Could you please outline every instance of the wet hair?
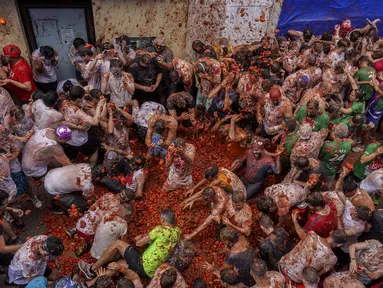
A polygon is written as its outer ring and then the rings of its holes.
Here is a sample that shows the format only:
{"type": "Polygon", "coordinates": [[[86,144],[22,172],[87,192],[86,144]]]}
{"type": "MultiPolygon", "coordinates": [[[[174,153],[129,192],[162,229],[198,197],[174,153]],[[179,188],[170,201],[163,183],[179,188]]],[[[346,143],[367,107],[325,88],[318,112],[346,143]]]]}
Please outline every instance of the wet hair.
{"type": "Polygon", "coordinates": [[[176,147],[184,147],[185,145],[185,139],[183,138],[177,137],[174,141],[175,148],[176,147]]]}
{"type": "Polygon", "coordinates": [[[125,277],[120,277],[117,281],[116,288],[133,288],[135,287],[132,281],[128,279],[125,277]]]}
{"type": "Polygon", "coordinates": [[[300,170],[304,169],[308,167],[310,163],[308,157],[302,156],[300,156],[296,159],[295,164],[299,170],[300,170]]]}
{"type": "Polygon", "coordinates": [[[233,285],[237,285],[239,284],[238,277],[234,270],[231,268],[226,268],[222,270],[221,269],[220,275],[220,279],[221,277],[222,282],[226,283],[232,286],[233,285]]]}
{"type": "Polygon", "coordinates": [[[323,43],[323,50],[324,54],[328,54],[330,52],[331,48],[331,46],[329,44],[325,43],[323,43]]]}
{"type": "Polygon", "coordinates": [[[315,284],[317,283],[319,278],[317,270],[315,268],[308,266],[307,266],[303,269],[302,274],[302,278],[306,281],[311,284],[315,284]]]}
{"type": "Polygon", "coordinates": [[[328,106],[327,111],[327,112],[331,114],[335,112],[338,112],[340,109],[340,105],[335,103],[332,103],[328,106]]]}
{"type": "Polygon", "coordinates": [[[31,95],[31,97],[33,101],[37,101],[38,99],[42,99],[44,96],[45,95],[43,91],[41,90],[35,90],[31,95]]]}
{"type": "Polygon", "coordinates": [[[318,101],[314,99],[310,99],[307,103],[307,106],[312,105],[314,106],[312,107],[316,110],[319,110],[319,103],[318,101]]]}
{"type": "Polygon", "coordinates": [[[12,106],[9,112],[11,117],[15,118],[17,121],[21,121],[23,118],[24,120],[25,114],[24,110],[18,107],[14,106],[13,108],[12,106]]]}
{"type": "Polygon", "coordinates": [[[153,126],[154,131],[158,134],[162,134],[166,129],[166,124],[165,120],[161,119],[156,120],[153,126]]]}
{"type": "Polygon", "coordinates": [[[105,50],[109,50],[114,48],[114,45],[112,43],[106,42],[102,44],[101,47],[103,51],[105,50]]]}
{"type": "Polygon", "coordinates": [[[220,237],[221,241],[228,242],[229,242],[228,246],[231,248],[234,244],[238,242],[239,238],[239,236],[238,232],[233,229],[226,226],[226,227],[221,230],[220,233],[220,237]]]}
{"type": "Polygon", "coordinates": [[[3,190],[1,188],[0,190],[0,206],[4,205],[5,201],[9,198],[9,194],[3,190]]]}
{"type": "Polygon", "coordinates": [[[261,212],[265,213],[269,213],[269,211],[274,205],[273,199],[271,197],[265,196],[261,196],[256,203],[257,205],[257,209],[261,212]]]}
{"type": "Polygon", "coordinates": [[[123,65],[120,59],[113,59],[111,60],[110,61],[110,68],[116,67],[118,68],[122,68],[123,66],[123,65]]]}
{"type": "Polygon", "coordinates": [[[259,219],[258,221],[260,225],[267,229],[272,228],[274,227],[274,223],[270,217],[266,214],[262,214],[259,219]]]}
{"type": "Polygon", "coordinates": [[[58,99],[58,95],[56,91],[51,90],[46,93],[42,99],[44,103],[47,107],[53,107],[56,103],[58,99]]]}
{"type": "Polygon", "coordinates": [[[283,83],[282,79],[278,77],[275,75],[273,76],[270,77],[270,78],[272,85],[282,86],[283,84],[283,83]]]}
{"type": "Polygon", "coordinates": [[[331,237],[335,244],[342,244],[346,242],[347,240],[347,235],[345,231],[343,230],[333,230],[332,234],[331,232],[331,237]]]}
{"type": "Polygon", "coordinates": [[[340,48],[346,48],[350,46],[350,44],[349,40],[345,39],[340,39],[337,44],[337,47],[340,48]]]}
{"type": "Polygon", "coordinates": [[[49,59],[54,57],[54,49],[52,47],[48,46],[43,46],[38,50],[40,50],[40,54],[46,58],[49,59]]]}
{"type": "Polygon", "coordinates": [[[172,225],[175,225],[176,219],[176,217],[173,210],[169,209],[165,209],[160,212],[161,218],[162,218],[168,223],[172,225]]]}
{"type": "MultiPolygon", "coordinates": [[[[192,49],[195,51],[197,51],[197,48],[203,49],[205,48],[205,44],[201,41],[200,40],[197,40],[193,41],[192,45],[192,49]]],[[[200,52],[199,50],[198,52],[200,52]]],[[[202,50],[201,52],[203,52],[202,50]]]]}
{"type": "Polygon", "coordinates": [[[207,288],[207,285],[204,280],[200,278],[197,278],[193,280],[192,288],[207,288]]]}
{"type": "Polygon", "coordinates": [[[81,46],[79,46],[77,50],[78,50],[78,54],[82,57],[89,56],[93,56],[94,54],[91,48],[88,48],[83,45],[81,46]]]}
{"type": "Polygon", "coordinates": [[[352,177],[353,176],[347,175],[349,176],[346,176],[343,183],[343,187],[342,188],[345,194],[356,190],[358,186],[357,184],[352,177]]]}
{"type": "Polygon", "coordinates": [[[69,80],[68,80],[64,82],[63,85],[63,90],[64,92],[68,92],[73,85],[71,81],[69,80]]]}
{"type": "Polygon", "coordinates": [[[49,255],[56,257],[60,256],[64,250],[64,247],[63,242],[60,238],[56,237],[49,237],[49,238],[44,241],[43,240],[42,246],[43,250],[49,253],[49,255]]]}
{"type": "Polygon", "coordinates": [[[115,286],[113,281],[110,277],[106,276],[100,276],[96,281],[94,285],[94,288],[114,288],[115,286]]]}
{"type": "Polygon", "coordinates": [[[364,206],[360,206],[356,207],[356,213],[358,218],[363,221],[369,221],[371,217],[371,211],[368,207],[364,206]]]}
{"type": "Polygon", "coordinates": [[[266,80],[262,81],[261,85],[262,89],[266,92],[269,92],[270,90],[273,85],[273,83],[268,79],[264,79],[266,80]]]}
{"type": "Polygon", "coordinates": [[[362,114],[357,114],[353,116],[352,121],[354,123],[360,125],[364,123],[365,121],[365,116],[362,114]]]}
{"type": "Polygon", "coordinates": [[[358,60],[359,64],[361,62],[365,62],[369,63],[369,61],[368,57],[365,56],[361,56],[358,60]]]}
{"type": "Polygon", "coordinates": [[[289,132],[290,131],[294,131],[296,129],[297,125],[296,121],[294,119],[290,118],[286,118],[288,117],[284,118],[283,120],[289,132]]]}
{"type": "Polygon", "coordinates": [[[193,251],[193,250],[190,249],[181,254],[183,255],[179,255],[176,260],[174,265],[177,270],[181,272],[182,272],[189,268],[190,265],[193,260],[195,255],[193,251]]]}
{"type": "Polygon", "coordinates": [[[309,194],[306,199],[305,202],[309,204],[314,207],[325,207],[325,202],[322,195],[318,192],[314,192],[314,193],[309,194]]]}
{"type": "Polygon", "coordinates": [[[344,72],[346,65],[345,61],[340,61],[334,66],[336,67],[334,67],[337,72],[344,73],[344,72]]]}
{"type": "Polygon", "coordinates": [[[264,276],[267,270],[267,265],[265,261],[259,258],[255,258],[253,262],[250,269],[253,274],[260,277],[264,276]]]}
{"type": "Polygon", "coordinates": [[[80,86],[74,86],[70,88],[69,93],[69,98],[71,101],[75,101],[84,97],[85,93],[85,90],[80,86]]]}
{"type": "Polygon", "coordinates": [[[73,41],[73,45],[75,49],[77,49],[81,46],[85,46],[86,44],[85,40],[81,38],[75,38],[73,41]]]}
{"type": "Polygon", "coordinates": [[[238,204],[238,203],[242,203],[246,200],[244,195],[241,193],[233,193],[232,198],[233,203],[238,204]]]}
{"type": "Polygon", "coordinates": [[[281,63],[276,61],[275,63],[274,61],[270,68],[271,72],[275,74],[279,72],[280,72],[281,68],[282,68],[282,64],[281,63]]]}
{"type": "Polygon", "coordinates": [[[203,192],[203,199],[204,201],[208,201],[211,197],[214,197],[216,193],[215,190],[210,186],[208,186],[204,188],[202,192],[203,192]]]}
{"type": "Polygon", "coordinates": [[[355,92],[355,98],[358,100],[362,100],[365,98],[365,94],[366,95],[364,90],[360,89],[356,89],[355,92]]]}
{"type": "Polygon", "coordinates": [[[321,39],[325,41],[331,41],[332,39],[332,34],[328,32],[324,32],[326,33],[323,33],[321,39]]]}
{"type": "Polygon", "coordinates": [[[133,164],[138,166],[138,168],[141,168],[145,166],[146,164],[146,158],[142,155],[135,155],[131,160],[131,161],[133,164]]]}
{"type": "Polygon", "coordinates": [[[172,70],[171,72],[170,70],[169,76],[171,79],[176,78],[177,78],[179,82],[180,77],[180,73],[176,70],[172,70]]]}
{"type": "Polygon", "coordinates": [[[175,269],[173,268],[168,269],[162,273],[160,280],[160,287],[163,288],[172,288],[175,283],[177,279],[177,273],[175,269]]]}
{"type": "Polygon", "coordinates": [[[317,59],[316,55],[312,54],[311,54],[307,56],[308,65],[311,66],[315,66],[316,64],[317,59]]]}
{"type": "Polygon", "coordinates": [[[313,50],[318,53],[322,53],[323,51],[323,47],[322,43],[318,42],[315,42],[313,45],[313,50]]]}
{"type": "Polygon", "coordinates": [[[91,89],[89,93],[92,98],[98,100],[100,99],[100,95],[102,95],[102,94],[101,90],[97,89],[91,89]]]}
{"type": "Polygon", "coordinates": [[[212,166],[206,169],[204,173],[204,175],[206,179],[211,177],[215,177],[218,173],[219,171],[217,166],[216,165],[212,165],[212,166]]]}
{"type": "Polygon", "coordinates": [[[269,69],[263,69],[261,73],[262,78],[267,79],[271,78],[270,77],[270,73],[269,69]]]}
{"type": "Polygon", "coordinates": [[[355,30],[351,32],[350,35],[350,40],[351,42],[355,42],[359,40],[361,36],[361,34],[359,30],[355,30]]]}

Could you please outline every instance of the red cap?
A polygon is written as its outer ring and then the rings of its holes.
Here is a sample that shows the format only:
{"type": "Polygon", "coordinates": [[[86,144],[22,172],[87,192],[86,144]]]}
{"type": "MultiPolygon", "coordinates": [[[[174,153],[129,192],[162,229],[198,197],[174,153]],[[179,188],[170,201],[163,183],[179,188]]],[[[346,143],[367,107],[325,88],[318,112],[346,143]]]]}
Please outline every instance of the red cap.
{"type": "Polygon", "coordinates": [[[281,97],[281,93],[279,87],[275,87],[271,88],[271,89],[269,93],[270,97],[271,100],[276,101],[274,100],[279,100],[281,97]]]}
{"type": "Polygon", "coordinates": [[[8,45],[3,48],[4,55],[5,54],[11,57],[20,57],[21,53],[21,51],[19,47],[15,45],[11,44],[8,45]]]}

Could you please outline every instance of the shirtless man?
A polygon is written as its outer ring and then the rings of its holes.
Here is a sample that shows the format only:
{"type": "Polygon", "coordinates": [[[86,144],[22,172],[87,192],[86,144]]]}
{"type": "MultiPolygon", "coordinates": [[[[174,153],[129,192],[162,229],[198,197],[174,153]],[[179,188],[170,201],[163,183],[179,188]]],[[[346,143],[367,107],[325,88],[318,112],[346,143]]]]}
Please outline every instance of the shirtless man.
{"type": "Polygon", "coordinates": [[[337,262],[337,258],[331,249],[341,246],[346,241],[347,237],[346,233],[341,230],[336,230],[332,232],[328,238],[322,238],[312,231],[307,233],[303,232],[304,237],[300,241],[293,249],[293,250],[281,258],[279,265],[281,272],[286,275],[295,282],[299,283],[303,283],[302,275],[303,269],[308,266],[315,268],[320,276],[327,273],[334,267],[337,262]]]}
{"type": "Polygon", "coordinates": [[[229,199],[224,213],[222,217],[222,223],[244,235],[249,236],[251,232],[252,226],[252,211],[249,205],[245,201],[243,195],[239,194],[234,194],[231,199],[229,199]]]}
{"type": "Polygon", "coordinates": [[[196,150],[194,145],[189,143],[185,143],[185,140],[181,138],[176,138],[173,144],[170,145],[166,154],[166,167],[169,167],[169,172],[168,177],[164,185],[163,190],[167,192],[181,188],[190,188],[193,184],[192,175],[192,171],[196,150]]]}
{"type": "Polygon", "coordinates": [[[230,142],[234,142],[239,143],[240,147],[245,148],[248,140],[248,133],[238,125],[238,122],[244,117],[240,114],[235,114],[233,115],[227,115],[216,123],[212,128],[211,131],[214,132],[218,131],[219,134],[226,138],[226,139],[230,144],[230,142]],[[230,124],[222,124],[227,121],[230,120],[230,124]]]}
{"type": "Polygon", "coordinates": [[[176,132],[178,125],[176,120],[172,116],[157,114],[159,115],[153,115],[149,120],[148,125],[148,129],[146,134],[145,143],[149,150],[149,154],[155,156],[160,156],[163,158],[165,157],[167,149],[170,145],[176,136],[176,132]]]}
{"type": "Polygon", "coordinates": [[[331,274],[326,278],[324,279],[323,284],[323,288],[336,288],[340,287],[357,288],[364,288],[365,286],[353,275],[348,271],[345,271],[341,272],[335,272],[331,274]]]}
{"type": "Polygon", "coordinates": [[[280,272],[274,271],[267,271],[267,267],[266,262],[261,259],[257,258],[256,258],[253,263],[251,267],[250,273],[251,275],[254,279],[256,283],[257,284],[251,287],[256,288],[267,288],[271,287],[276,288],[284,288],[285,286],[285,280],[284,276],[280,272]]]}
{"type": "Polygon", "coordinates": [[[171,94],[167,99],[166,104],[170,116],[171,116],[176,120],[184,124],[185,128],[191,125],[196,125],[196,112],[195,105],[196,107],[195,101],[193,97],[190,93],[183,91],[185,92],[180,92],[171,94]]]}
{"type": "Polygon", "coordinates": [[[293,113],[291,103],[282,93],[280,87],[274,86],[270,91],[270,92],[263,97],[257,106],[257,120],[259,127],[263,127],[264,132],[269,135],[273,135],[277,134],[282,131],[278,128],[282,122],[284,117],[292,117],[293,113]]]}
{"type": "MultiPolygon", "coordinates": [[[[211,210],[211,214],[206,218],[204,222],[200,225],[191,233],[184,236],[184,240],[190,240],[199,233],[210,225],[214,221],[219,224],[222,220],[222,216],[226,209],[229,199],[228,195],[224,191],[224,190],[217,186],[209,186],[203,189],[203,195],[196,199],[192,202],[202,199],[209,205],[211,210]]],[[[186,204],[185,207],[186,209],[186,204]]]]}
{"type": "Polygon", "coordinates": [[[297,105],[295,114],[302,106],[309,104],[308,103],[309,101],[313,99],[318,101],[318,108],[324,110],[326,106],[326,100],[329,94],[331,93],[333,88],[332,88],[331,84],[326,81],[327,82],[322,82],[313,88],[306,90],[306,91],[302,96],[300,100],[297,105]]]}
{"type": "Polygon", "coordinates": [[[302,71],[298,71],[292,74],[291,74],[287,77],[286,78],[284,82],[283,81],[282,89],[286,96],[292,103],[296,104],[300,99],[303,92],[309,84],[310,80],[309,76],[308,76],[304,74],[300,72],[302,71]]]}
{"type": "Polygon", "coordinates": [[[37,179],[41,179],[47,172],[49,163],[54,160],[63,166],[70,165],[72,164],[65,154],[63,149],[60,145],[70,140],[72,136],[72,131],[66,126],[60,126],[55,130],[48,128],[37,131],[27,142],[24,148],[22,156],[22,169],[27,176],[37,179]]]}

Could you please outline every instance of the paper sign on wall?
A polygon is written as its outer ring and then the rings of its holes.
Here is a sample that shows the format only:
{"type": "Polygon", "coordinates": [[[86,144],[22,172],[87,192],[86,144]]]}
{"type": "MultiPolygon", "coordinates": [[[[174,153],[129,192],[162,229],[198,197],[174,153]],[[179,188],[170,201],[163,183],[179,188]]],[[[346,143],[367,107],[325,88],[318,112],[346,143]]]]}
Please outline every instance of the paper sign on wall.
{"type": "Polygon", "coordinates": [[[75,34],[73,29],[69,28],[62,28],[64,29],[60,29],[61,40],[62,44],[71,44],[75,38],[75,34]]]}

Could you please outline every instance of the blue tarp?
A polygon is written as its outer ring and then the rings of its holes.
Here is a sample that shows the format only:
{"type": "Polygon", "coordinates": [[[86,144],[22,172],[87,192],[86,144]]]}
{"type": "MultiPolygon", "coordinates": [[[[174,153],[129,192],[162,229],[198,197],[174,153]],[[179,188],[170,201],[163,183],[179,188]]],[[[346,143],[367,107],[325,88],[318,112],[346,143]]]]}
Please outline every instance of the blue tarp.
{"type": "Polygon", "coordinates": [[[333,33],[334,29],[334,25],[339,24],[346,19],[350,19],[354,28],[363,28],[366,24],[366,18],[372,21],[377,18],[381,19],[381,22],[377,24],[381,37],[383,34],[383,0],[298,0],[284,0],[282,9],[278,24],[278,29],[280,29],[280,35],[286,36],[289,29],[302,31],[307,28],[313,29],[314,35],[322,34],[325,32],[333,33]]]}

